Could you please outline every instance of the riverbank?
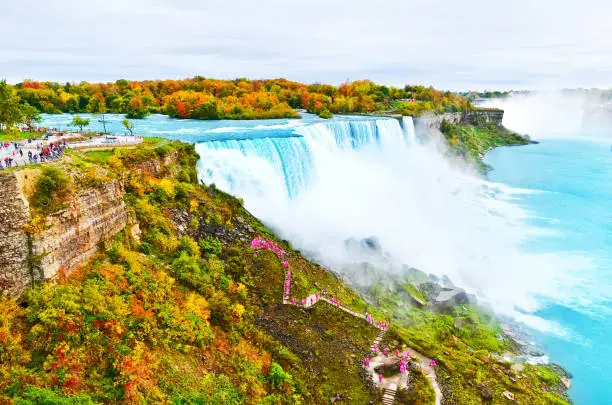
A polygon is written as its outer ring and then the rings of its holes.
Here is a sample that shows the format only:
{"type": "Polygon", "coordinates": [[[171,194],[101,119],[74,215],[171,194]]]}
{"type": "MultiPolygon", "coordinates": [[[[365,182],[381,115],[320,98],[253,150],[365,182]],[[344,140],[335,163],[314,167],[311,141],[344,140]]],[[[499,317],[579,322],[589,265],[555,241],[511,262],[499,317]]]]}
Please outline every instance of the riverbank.
{"type": "Polygon", "coordinates": [[[533,143],[528,136],[519,134],[509,130],[500,125],[492,123],[477,125],[462,125],[452,124],[447,121],[443,121],[439,129],[445,137],[451,154],[460,157],[469,163],[475,164],[481,173],[486,174],[493,168],[484,162],[485,157],[488,152],[495,148],[503,146],[516,146],[527,145],[533,143]]]}

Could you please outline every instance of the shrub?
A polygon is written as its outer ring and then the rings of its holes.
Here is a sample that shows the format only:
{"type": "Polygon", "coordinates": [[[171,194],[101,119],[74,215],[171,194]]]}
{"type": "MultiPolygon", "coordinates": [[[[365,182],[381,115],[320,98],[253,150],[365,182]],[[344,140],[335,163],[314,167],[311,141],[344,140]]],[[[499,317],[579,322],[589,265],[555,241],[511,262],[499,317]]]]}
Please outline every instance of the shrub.
{"type": "Polygon", "coordinates": [[[284,371],[281,365],[275,362],[272,362],[268,378],[273,387],[278,388],[282,387],[282,386],[286,381],[288,382],[292,380],[292,376],[284,371]]]}
{"type": "Polygon", "coordinates": [[[333,115],[329,110],[324,110],[319,113],[319,117],[325,119],[330,119],[334,116],[333,115]]]}
{"type": "Polygon", "coordinates": [[[63,208],[66,199],[72,191],[72,182],[69,176],[58,168],[52,167],[44,167],[41,175],[38,179],[36,186],[36,190],[31,198],[30,203],[33,208],[39,211],[47,213],[56,211],[63,208]]]}
{"type": "Polygon", "coordinates": [[[151,253],[151,246],[150,244],[146,242],[142,242],[140,246],[140,251],[145,254],[150,255],[151,253]]]}
{"type": "Polygon", "coordinates": [[[180,240],[180,245],[179,245],[181,252],[184,252],[193,257],[199,257],[200,255],[200,249],[198,245],[198,243],[196,243],[194,239],[189,236],[183,236],[180,240]]]}
{"type": "Polygon", "coordinates": [[[45,388],[38,388],[30,385],[25,391],[22,398],[16,399],[14,403],[17,405],[86,405],[95,404],[90,397],[86,395],[72,396],[68,397],[45,388]]]}
{"type": "Polygon", "coordinates": [[[200,240],[198,243],[201,251],[206,254],[214,256],[219,256],[222,251],[222,246],[220,241],[215,237],[209,236],[200,240]]]}

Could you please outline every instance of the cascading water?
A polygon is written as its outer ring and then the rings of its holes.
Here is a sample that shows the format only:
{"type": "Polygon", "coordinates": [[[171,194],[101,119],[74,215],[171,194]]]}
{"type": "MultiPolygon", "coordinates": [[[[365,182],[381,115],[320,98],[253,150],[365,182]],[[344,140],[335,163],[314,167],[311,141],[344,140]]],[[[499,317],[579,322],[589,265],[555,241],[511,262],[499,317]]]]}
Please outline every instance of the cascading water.
{"type": "MultiPolygon", "coordinates": [[[[202,179],[244,199],[247,208],[296,246],[327,265],[339,269],[349,260],[344,242],[351,238],[361,239],[376,236],[384,250],[399,264],[405,264],[440,275],[446,274],[457,284],[481,295],[499,309],[512,314],[517,306],[529,310],[536,308],[531,293],[536,290],[541,294],[555,294],[559,269],[573,265],[549,256],[524,255],[519,247],[532,230],[520,224],[526,213],[509,201],[514,193],[525,192],[486,182],[454,168],[435,147],[415,141],[413,121],[407,117],[402,128],[396,119],[333,120],[296,126],[292,137],[203,142],[195,146],[200,155],[199,170],[202,179]]],[[[534,321],[527,316],[517,314],[527,321],[534,321]]]]}
{"type": "Polygon", "coordinates": [[[417,144],[415,129],[413,118],[410,116],[403,116],[402,119],[402,128],[407,142],[409,146],[413,146],[417,144]]]}

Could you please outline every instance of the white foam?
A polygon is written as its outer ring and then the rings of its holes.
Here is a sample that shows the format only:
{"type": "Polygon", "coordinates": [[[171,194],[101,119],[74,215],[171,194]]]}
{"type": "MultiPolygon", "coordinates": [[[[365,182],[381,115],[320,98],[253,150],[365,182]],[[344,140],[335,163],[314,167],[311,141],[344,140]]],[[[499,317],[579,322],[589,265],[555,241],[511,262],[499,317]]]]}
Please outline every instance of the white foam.
{"type": "MultiPolygon", "coordinates": [[[[544,297],[570,306],[584,304],[582,286],[590,285],[589,261],[579,255],[528,254],[523,251],[524,243],[534,236],[543,234],[542,230],[524,224],[531,214],[512,202],[514,197],[540,191],[514,188],[497,183],[490,183],[454,166],[446,160],[434,142],[408,146],[397,120],[382,120],[378,123],[333,121],[297,127],[301,137],[286,142],[305,142],[307,153],[298,148],[282,150],[272,159],[263,155],[270,149],[254,140],[247,148],[237,143],[228,143],[223,146],[197,145],[202,178],[244,199],[246,207],[299,248],[310,253],[329,266],[340,270],[343,263],[353,262],[344,249],[345,239],[377,236],[382,246],[397,261],[439,275],[448,275],[455,283],[480,296],[500,312],[519,317],[526,323],[564,335],[557,327],[529,314],[540,309],[544,297]],[[289,198],[286,187],[288,169],[308,171],[308,180],[293,198],[289,198]],[[578,286],[568,292],[567,285],[578,286]]],[[[600,297],[596,293],[591,295],[595,303],[600,297]]]]}

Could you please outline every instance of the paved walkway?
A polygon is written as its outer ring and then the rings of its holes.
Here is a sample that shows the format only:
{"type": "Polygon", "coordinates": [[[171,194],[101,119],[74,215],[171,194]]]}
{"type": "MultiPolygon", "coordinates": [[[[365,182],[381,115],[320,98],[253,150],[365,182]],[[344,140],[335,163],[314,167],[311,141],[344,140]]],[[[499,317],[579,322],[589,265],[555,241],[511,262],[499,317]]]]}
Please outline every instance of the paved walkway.
{"type": "MultiPolygon", "coordinates": [[[[61,145],[65,144],[67,148],[80,149],[126,146],[136,145],[142,143],[142,137],[134,136],[98,136],[85,141],[73,141],[76,139],[83,139],[79,134],[68,134],[61,136],[52,136],[16,142],[7,142],[8,146],[3,145],[0,149],[0,158],[3,168],[6,168],[5,162],[5,158],[12,158],[12,163],[11,167],[20,166],[41,162],[39,157],[35,160],[29,161],[28,152],[39,156],[45,147],[52,145],[61,145]]],[[[56,154],[46,155],[44,162],[58,159],[63,154],[56,154]]]]}

